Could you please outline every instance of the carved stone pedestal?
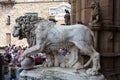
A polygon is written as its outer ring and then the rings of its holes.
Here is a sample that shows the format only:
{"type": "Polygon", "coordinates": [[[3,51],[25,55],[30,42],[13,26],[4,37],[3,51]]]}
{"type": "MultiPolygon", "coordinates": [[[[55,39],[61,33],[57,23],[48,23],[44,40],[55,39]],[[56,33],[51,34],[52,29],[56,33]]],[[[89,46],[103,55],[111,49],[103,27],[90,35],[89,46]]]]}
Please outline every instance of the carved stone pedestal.
{"type": "Polygon", "coordinates": [[[95,76],[90,76],[85,73],[85,70],[75,71],[77,70],[67,69],[55,67],[52,68],[37,68],[30,70],[23,70],[20,74],[20,80],[105,80],[104,76],[101,74],[99,74],[95,76]]]}

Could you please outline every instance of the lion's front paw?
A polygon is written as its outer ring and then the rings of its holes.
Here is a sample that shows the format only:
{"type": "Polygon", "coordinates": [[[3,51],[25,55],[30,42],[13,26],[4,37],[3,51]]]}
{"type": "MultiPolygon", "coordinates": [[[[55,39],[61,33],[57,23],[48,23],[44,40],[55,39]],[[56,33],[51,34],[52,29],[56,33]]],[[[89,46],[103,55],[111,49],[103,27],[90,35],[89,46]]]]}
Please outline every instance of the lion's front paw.
{"type": "Polygon", "coordinates": [[[45,67],[53,67],[53,63],[49,62],[48,64],[48,62],[44,62],[43,65],[45,67]]]}
{"type": "Polygon", "coordinates": [[[65,68],[66,67],[65,63],[61,63],[60,66],[60,67],[65,68]]]}
{"type": "Polygon", "coordinates": [[[65,64],[66,68],[70,67],[69,66],[69,64],[65,64]]]}
{"type": "Polygon", "coordinates": [[[67,68],[71,68],[72,66],[70,63],[66,63],[65,65],[67,68]]]}
{"type": "Polygon", "coordinates": [[[97,75],[98,73],[98,71],[94,69],[91,68],[87,70],[86,73],[91,76],[97,75]]]}

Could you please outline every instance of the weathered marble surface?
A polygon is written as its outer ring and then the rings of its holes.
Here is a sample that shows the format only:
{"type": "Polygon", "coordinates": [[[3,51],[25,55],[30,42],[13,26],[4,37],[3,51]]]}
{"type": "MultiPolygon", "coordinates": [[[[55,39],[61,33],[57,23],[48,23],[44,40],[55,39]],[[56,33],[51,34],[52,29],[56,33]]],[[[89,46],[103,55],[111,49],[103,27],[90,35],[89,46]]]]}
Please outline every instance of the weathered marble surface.
{"type": "Polygon", "coordinates": [[[58,25],[51,21],[41,18],[30,16],[22,16],[16,19],[16,23],[13,32],[13,37],[19,37],[19,39],[27,38],[28,44],[29,44],[29,48],[27,48],[21,56],[20,55],[19,61],[23,61],[23,65],[21,65],[25,70],[19,75],[21,75],[21,79],[19,80],[104,80],[104,77],[98,72],[101,66],[100,65],[100,56],[98,52],[94,49],[95,39],[93,32],[86,26],[81,24],[70,25],[68,26],[62,25],[58,25]],[[47,57],[47,60],[44,66],[48,68],[42,68],[44,67],[37,68],[30,70],[33,66],[32,64],[33,60],[31,61],[25,58],[31,55],[41,53],[41,52],[45,52],[47,57]],[[69,50],[67,56],[62,56],[58,55],[58,50],[62,48],[64,48],[69,50]],[[81,54],[89,56],[91,58],[85,63],[84,63],[82,58],[81,55],[81,54]],[[54,43],[54,47],[58,47],[58,49],[52,49],[51,46],[53,46],[54,43]],[[91,68],[86,68],[91,64],[92,62],[91,68]],[[68,45],[72,43],[72,47],[71,45],[68,45]],[[31,63],[31,64],[28,64],[28,62],[31,63]],[[62,42],[62,46],[60,45],[62,42]],[[67,43],[66,45],[63,43],[67,43]],[[80,70],[83,69],[82,71],[80,70]]]}
{"type": "Polygon", "coordinates": [[[30,57],[26,57],[21,63],[21,67],[24,69],[32,69],[34,67],[35,63],[34,58],[30,57]]]}
{"type": "Polygon", "coordinates": [[[95,76],[90,76],[85,73],[85,70],[75,71],[77,70],[69,69],[61,68],[57,67],[47,68],[40,67],[42,68],[35,68],[31,70],[24,70],[20,73],[21,77],[20,80],[105,80],[104,76],[101,74],[99,74],[95,76]]]}
{"type": "Polygon", "coordinates": [[[49,67],[53,67],[57,66],[67,68],[72,68],[72,69],[76,68],[76,70],[81,68],[85,68],[86,67],[92,62],[92,64],[91,68],[88,68],[87,73],[91,75],[97,75],[100,68],[101,68],[100,63],[100,56],[98,52],[94,49],[95,39],[93,32],[86,26],[81,24],[69,25],[68,26],[64,25],[58,25],[53,22],[46,19],[30,16],[22,16],[16,19],[16,23],[14,27],[13,33],[13,37],[19,37],[19,39],[27,38],[28,44],[29,44],[29,48],[27,48],[21,56],[20,55],[19,61],[21,61],[25,59],[25,57],[42,52],[44,52],[48,55],[47,58],[49,58],[49,63],[44,66],[49,67]],[[53,54],[54,50],[50,49],[52,44],[60,44],[58,43],[71,43],[75,45],[71,46],[69,44],[65,47],[65,44],[63,44],[64,47],[62,47],[59,45],[54,47],[64,48],[67,49],[67,48],[71,50],[70,53],[71,53],[69,58],[68,56],[68,59],[60,57],[59,57],[56,55],[53,54]],[[81,65],[82,63],[80,61],[81,58],[78,56],[82,56],[80,55],[83,54],[89,56],[90,58],[86,64],[81,65]],[[49,49],[50,51],[50,52],[45,50],[49,49]],[[51,53],[52,50],[52,55],[51,53]]]}

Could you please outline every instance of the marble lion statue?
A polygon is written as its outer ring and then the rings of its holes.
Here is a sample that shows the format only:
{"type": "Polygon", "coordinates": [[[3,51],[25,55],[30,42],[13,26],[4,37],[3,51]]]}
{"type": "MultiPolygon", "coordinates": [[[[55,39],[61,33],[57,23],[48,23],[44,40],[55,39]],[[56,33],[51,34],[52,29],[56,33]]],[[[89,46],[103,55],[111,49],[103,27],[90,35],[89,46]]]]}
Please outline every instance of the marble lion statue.
{"type": "MultiPolygon", "coordinates": [[[[23,54],[21,55],[20,60],[22,60],[27,56],[34,54],[36,54],[42,52],[47,48],[45,47],[49,47],[54,44],[61,43],[69,43],[74,45],[72,55],[73,60],[70,62],[68,63],[71,65],[63,64],[67,66],[71,66],[73,65],[78,61],[80,53],[86,55],[90,57],[89,63],[92,62],[92,68],[89,68],[86,72],[89,74],[94,75],[98,74],[98,70],[100,69],[100,58],[99,54],[94,48],[94,36],[91,30],[86,26],[81,24],[69,25],[58,25],[53,22],[54,21],[49,21],[49,20],[37,17],[29,16],[21,16],[16,19],[16,23],[14,27],[13,33],[13,37],[19,37],[19,39],[27,38],[29,46],[29,48],[25,50],[23,54]]],[[[49,56],[51,56],[50,54],[49,56]]]]}

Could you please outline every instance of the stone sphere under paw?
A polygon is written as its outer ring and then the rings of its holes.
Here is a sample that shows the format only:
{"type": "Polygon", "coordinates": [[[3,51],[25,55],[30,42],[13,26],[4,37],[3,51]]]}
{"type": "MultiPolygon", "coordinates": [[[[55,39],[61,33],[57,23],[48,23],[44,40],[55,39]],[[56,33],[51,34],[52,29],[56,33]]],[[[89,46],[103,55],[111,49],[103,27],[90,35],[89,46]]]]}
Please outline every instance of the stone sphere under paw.
{"type": "Polygon", "coordinates": [[[34,59],[31,57],[27,57],[22,61],[21,62],[21,66],[22,68],[27,70],[28,69],[32,69],[34,67],[35,63],[34,59]]]}

